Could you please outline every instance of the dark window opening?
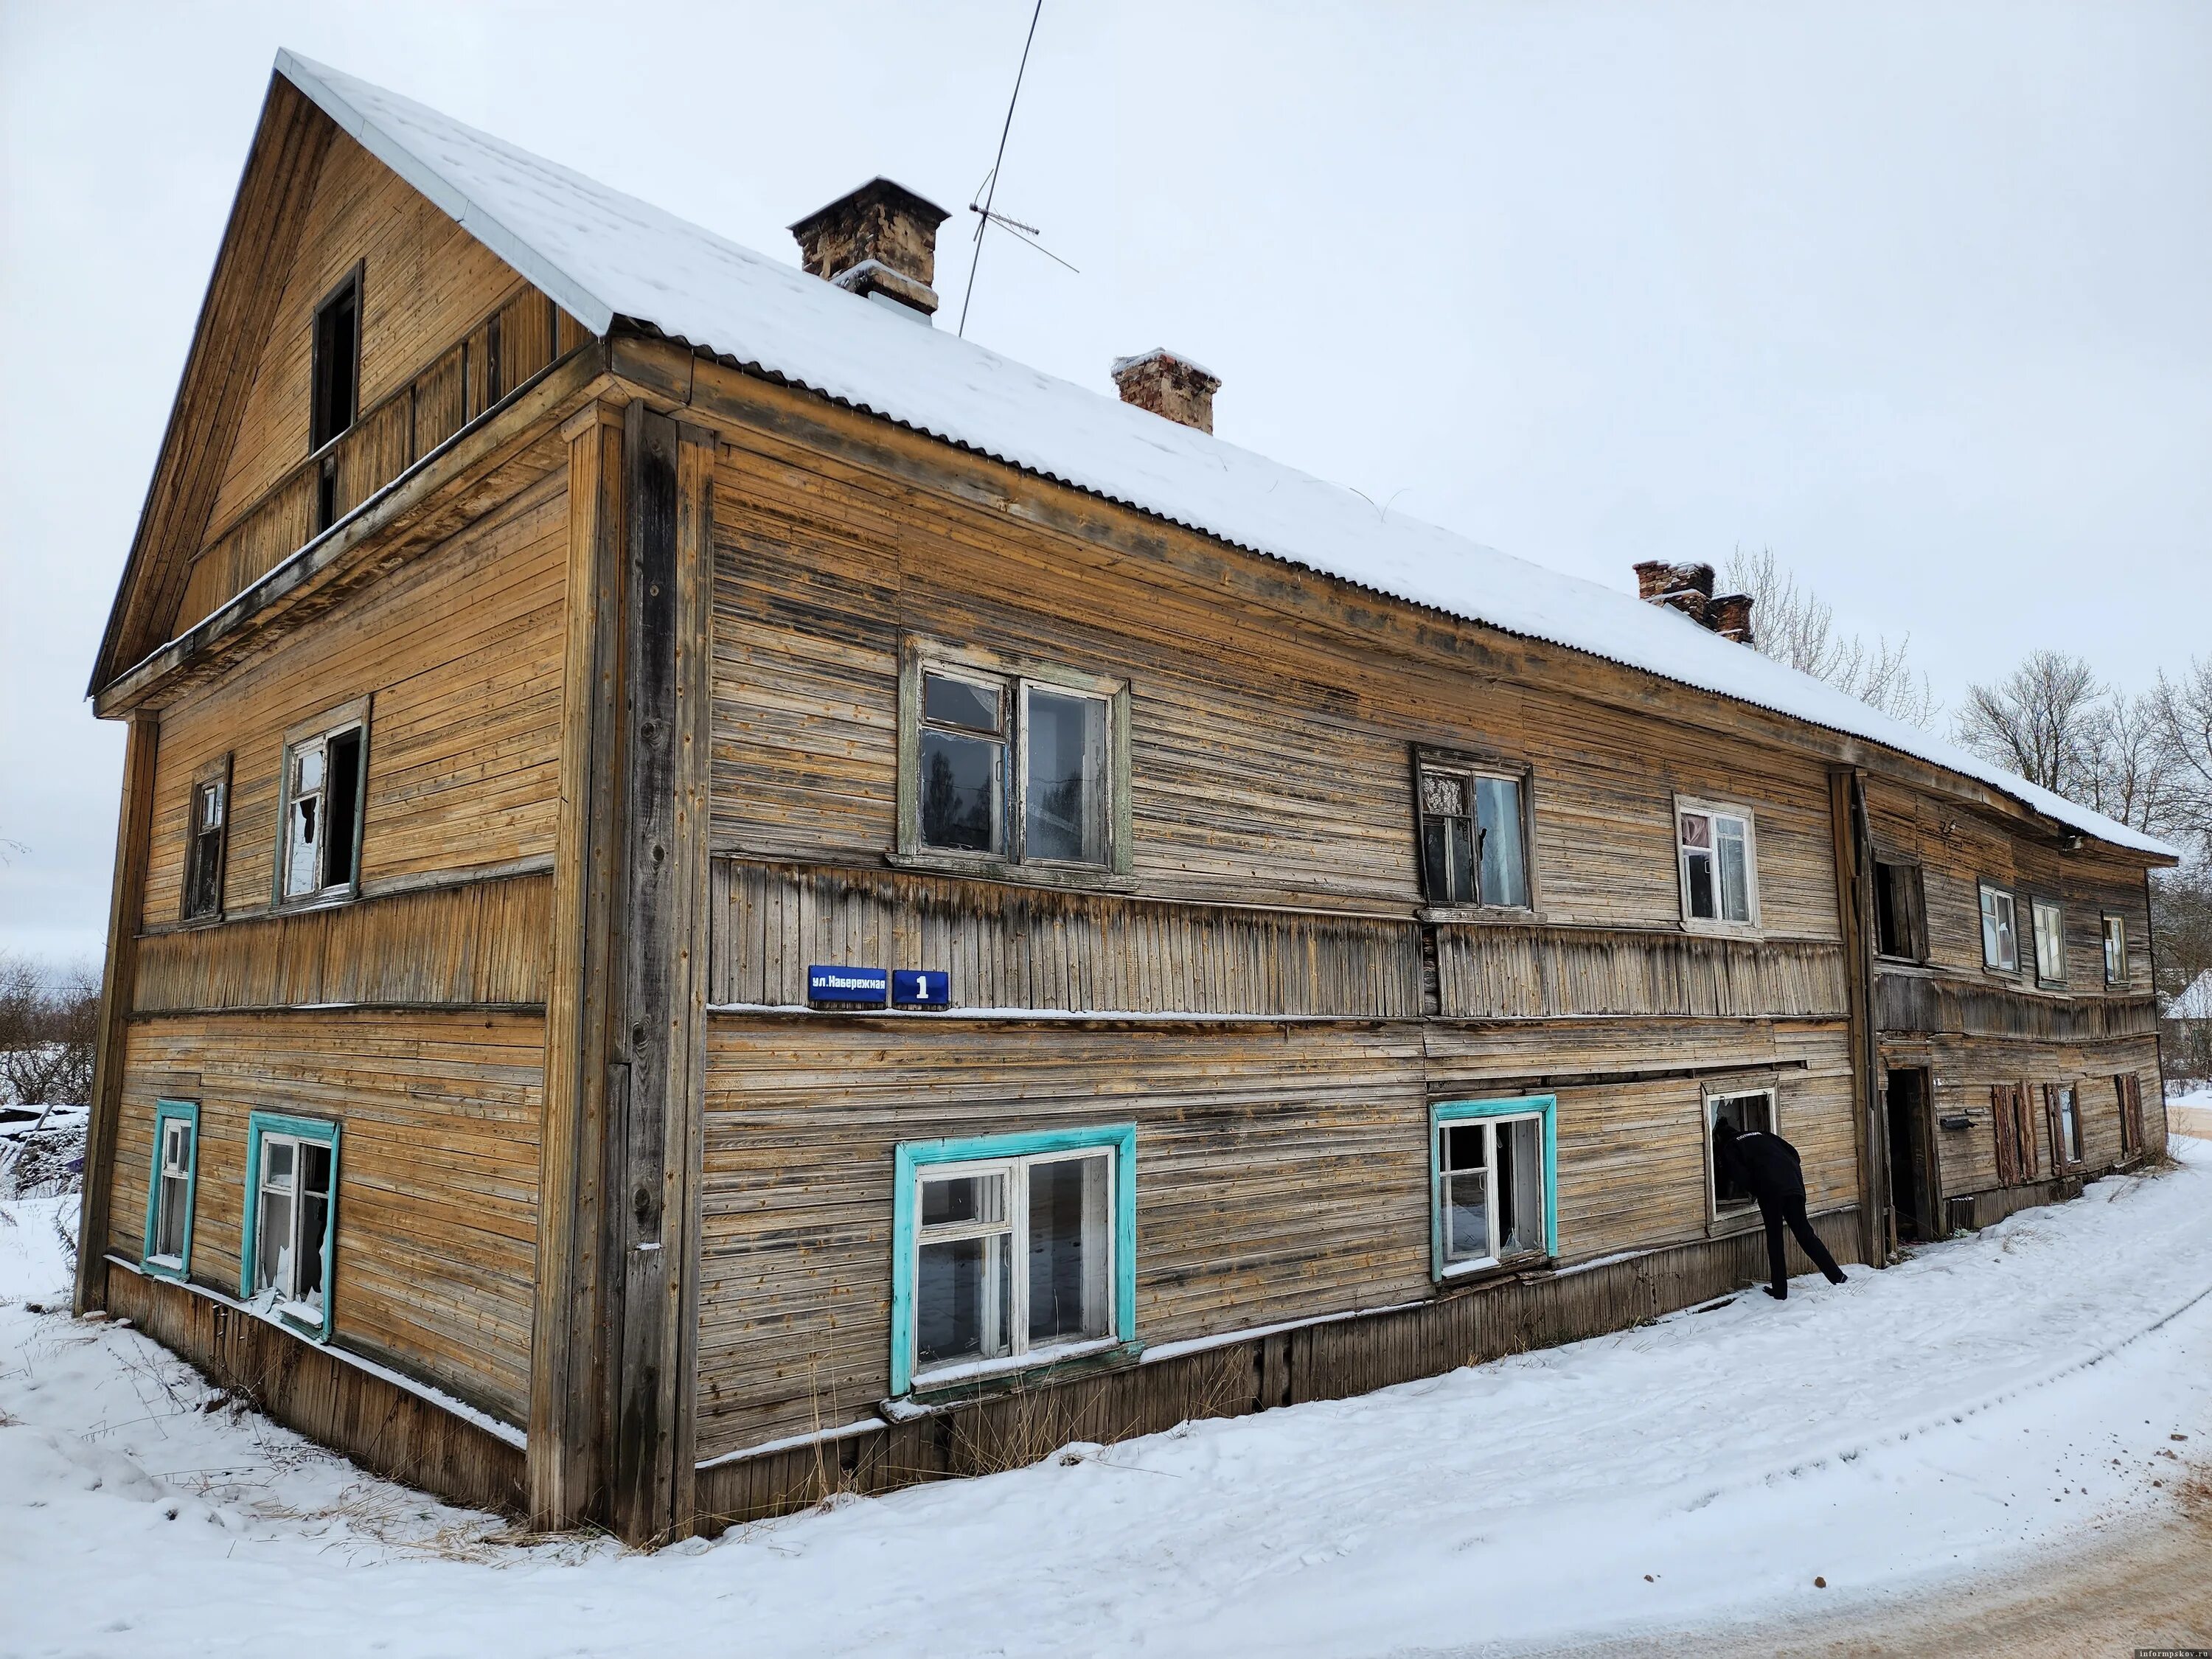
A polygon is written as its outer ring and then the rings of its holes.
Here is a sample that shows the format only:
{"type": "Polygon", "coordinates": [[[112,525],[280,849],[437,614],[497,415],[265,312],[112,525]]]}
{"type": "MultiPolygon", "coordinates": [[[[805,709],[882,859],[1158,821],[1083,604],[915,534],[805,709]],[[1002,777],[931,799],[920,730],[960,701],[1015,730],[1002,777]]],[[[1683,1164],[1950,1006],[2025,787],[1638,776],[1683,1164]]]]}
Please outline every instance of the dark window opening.
{"type": "Polygon", "coordinates": [[[1919,866],[1911,864],[1878,862],[1875,866],[1875,896],[1878,952],[1884,956],[1915,961],[1924,960],[1926,952],[1923,898],[1919,866]]]}
{"type": "Polygon", "coordinates": [[[216,915],[221,911],[227,807],[227,785],[219,779],[196,784],[192,792],[184,912],[186,920],[216,915]]]}
{"type": "Polygon", "coordinates": [[[352,426],[358,413],[360,339],[360,273],[356,270],[317,309],[313,322],[311,404],[310,453],[315,452],[352,426]]]}
{"type": "Polygon", "coordinates": [[[330,781],[326,835],[327,838],[323,885],[329,886],[351,883],[356,878],[356,829],[358,811],[362,734],[358,728],[331,738],[328,745],[330,781]]]}
{"type": "Polygon", "coordinates": [[[497,403],[503,397],[501,318],[495,313],[488,321],[486,326],[486,406],[497,403]]]}

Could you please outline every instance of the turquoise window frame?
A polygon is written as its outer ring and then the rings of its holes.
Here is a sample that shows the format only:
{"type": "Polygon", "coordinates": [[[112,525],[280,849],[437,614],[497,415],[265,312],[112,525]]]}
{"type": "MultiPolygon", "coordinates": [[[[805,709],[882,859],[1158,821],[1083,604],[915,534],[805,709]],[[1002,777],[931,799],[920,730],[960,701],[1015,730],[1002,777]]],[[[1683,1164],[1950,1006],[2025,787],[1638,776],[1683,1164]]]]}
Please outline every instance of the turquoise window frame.
{"type": "Polygon", "coordinates": [[[1448,1122],[1475,1119],[1540,1115],[1541,1125],[1543,1194],[1545,1207],[1545,1255],[1547,1260],[1558,1256],[1556,1096],[1547,1094],[1519,1097],[1431,1103],[1428,1116],[1428,1164],[1432,1279],[1438,1283],[1465,1274],[1466,1269],[1449,1273],[1444,1258],[1443,1218],[1439,1197],[1442,1170],[1438,1145],[1440,1127],[1448,1122]]]}
{"type": "Polygon", "coordinates": [[[161,1098],[156,1102],[149,1173],[149,1186],[141,1260],[142,1268],[150,1275],[182,1280],[188,1278],[193,1238],[200,1133],[198,1102],[161,1098]],[[161,1184],[162,1148],[169,1121],[182,1119],[191,1126],[191,1155],[186,1176],[183,1249],[174,1267],[156,1257],[155,1249],[161,1184]]]}
{"type": "Polygon", "coordinates": [[[279,1310],[277,1316],[286,1328],[325,1342],[332,1335],[336,1300],[336,1242],[341,1179],[340,1125],[335,1120],[313,1119],[272,1112],[253,1111],[249,1119],[240,1280],[241,1301],[251,1301],[257,1293],[253,1272],[257,1253],[262,1152],[264,1138],[270,1133],[326,1144],[331,1154],[331,1184],[323,1245],[324,1280],[323,1317],[319,1328],[309,1325],[279,1310]]]}
{"type": "MultiPolygon", "coordinates": [[[[1109,1148],[1114,1151],[1115,1334],[1117,1340],[1126,1345],[1135,1340],[1135,1125],[1127,1124],[898,1144],[895,1151],[890,1376],[892,1397],[908,1395],[914,1388],[915,1292],[919,1217],[916,1212],[919,1171],[932,1165],[1109,1148]]],[[[1021,1370],[1021,1360],[1009,1360],[1006,1370],[1021,1370]]]]}

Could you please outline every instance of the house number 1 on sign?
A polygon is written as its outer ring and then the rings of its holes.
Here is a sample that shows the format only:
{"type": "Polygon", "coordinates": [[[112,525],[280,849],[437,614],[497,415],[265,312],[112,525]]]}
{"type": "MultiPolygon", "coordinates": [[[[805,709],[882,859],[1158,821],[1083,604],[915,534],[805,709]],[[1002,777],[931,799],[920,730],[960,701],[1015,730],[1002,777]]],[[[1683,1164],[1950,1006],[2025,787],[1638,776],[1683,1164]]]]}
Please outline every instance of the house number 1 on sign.
{"type": "Polygon", "coordinates": [[[949,973],[939,970],[902,970],[893,971],[892,1000],[896,1005],[916,1006],[949,1006],[949,973]]]}

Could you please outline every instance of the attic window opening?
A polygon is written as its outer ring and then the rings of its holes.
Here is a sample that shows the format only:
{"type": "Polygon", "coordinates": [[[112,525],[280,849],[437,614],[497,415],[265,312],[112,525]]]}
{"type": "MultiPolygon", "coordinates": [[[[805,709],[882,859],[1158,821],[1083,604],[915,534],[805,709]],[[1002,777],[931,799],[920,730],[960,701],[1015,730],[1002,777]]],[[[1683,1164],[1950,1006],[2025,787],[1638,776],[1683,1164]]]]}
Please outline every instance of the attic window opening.
{"type": "Polygon", "coordinates": [[[312,366],[310,453],[317,451],[352,427],[358,415],[362,267],[356,266],[316,307],[313,323],[312,366]]]}

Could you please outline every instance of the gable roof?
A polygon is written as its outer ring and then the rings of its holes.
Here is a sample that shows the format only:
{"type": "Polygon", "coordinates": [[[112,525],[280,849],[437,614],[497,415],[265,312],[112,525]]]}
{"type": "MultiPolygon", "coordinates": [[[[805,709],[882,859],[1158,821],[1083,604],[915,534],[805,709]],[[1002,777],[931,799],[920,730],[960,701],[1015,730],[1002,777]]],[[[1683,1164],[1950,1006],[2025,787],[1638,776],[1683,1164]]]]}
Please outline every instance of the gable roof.
{"type": "Polygon", "coordinates": [[[1450,615],[1586,653],[1880,744],[1980,781],[2070,829],[2124,848],[2174,858],[2171,847],[1995,768],[1953,744],[1884,715],[1836,689],[1711,633],[1682,614],[1498,551],[1427,523],[1375,509],[1363,496],[901,316],[390,92],[283,51],[275,69],[347,132],[596,334],[624,319],[900,424],[1251,550],[1450,615]]]}

